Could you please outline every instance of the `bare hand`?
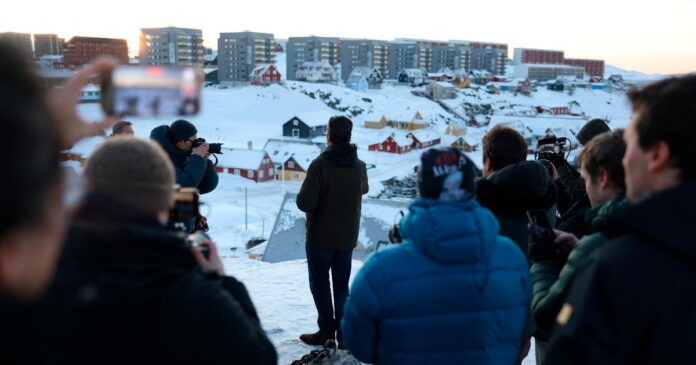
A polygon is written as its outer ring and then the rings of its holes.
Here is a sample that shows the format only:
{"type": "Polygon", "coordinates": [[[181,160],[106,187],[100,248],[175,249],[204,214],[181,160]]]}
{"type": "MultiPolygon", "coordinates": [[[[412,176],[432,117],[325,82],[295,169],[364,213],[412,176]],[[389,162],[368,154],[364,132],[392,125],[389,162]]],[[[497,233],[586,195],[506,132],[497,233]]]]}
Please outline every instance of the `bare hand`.
{"type": "Polygon", "coordinates": [[[574,234],[565,232],[563,231],[554,229],[554,233],[556,234],[556,238],[554,242],[558,245],[559,251],[565,255],[569,254],[576,245],[578,241],[578,239],[574,234]]]}
{"type": "Polygon", "coordinates": [[[208,151],[208,144],[206,143],[204,143],[199,146],[194,148],[193,147],[192,153],[200,156],[204,158],[206,158],[210,155],[208,151]]]}
{"type": "Polygon", "coordinates": [[[192,247],[192,252],[196,260],[205,273],[216,272],[218,275],[223,276],[225,275],[224,266],[220,257],[218,253],[217,248],[215,243],[211,241],[205,241],[196,247],[192,247]],[[201,251],[202,246],[203,247],[208,248],[209,253],[207,260],[201,251]]]}
{"type": "Polygon", "coordinates": [[[53,115],[56,130],[58,134],[59,149],[68,149],[81,139],[87,137],[96,135],[105,129],[109,127],[116,121],[115,117],[108,117],[96,123],[90,123],[84,120],[78,115],[77,108],[83,87],[89,83],[94,76],[105,73],[114,68],[117,64],[116,60],[110,57],[100,57],[92,63],[77,73],[61,88],[52,90],[48,96],[48,103],[53,115]]]}

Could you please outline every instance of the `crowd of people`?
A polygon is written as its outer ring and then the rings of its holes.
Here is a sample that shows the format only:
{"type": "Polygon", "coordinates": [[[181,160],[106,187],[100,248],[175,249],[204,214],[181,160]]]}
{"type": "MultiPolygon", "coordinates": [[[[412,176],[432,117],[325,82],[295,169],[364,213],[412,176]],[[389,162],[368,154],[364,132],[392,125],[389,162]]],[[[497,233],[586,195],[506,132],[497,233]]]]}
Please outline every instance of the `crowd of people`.
{"type": "MultiPolygon", "coordinates": [[[[390,235],[396,243],[371,254],[349,288],[352,254],[358,239],[362,196],[369,191],[366,166],[351,143],[352,121],[340,115],[327,121],[327,148],[311,163],[297,198],[298,208],[307,214],[306,251],[310,288],[317,310],[317,331],[300,335],[300,341],[318,347],[333,339],[339,351],[371,364],[521,364],[534,341],[537,364],[656,364],[696,362],[696,242],[689,230],[696,219],[696,85],[696,75],[666,79],[627,94],[634,112],[628,128],[611,131],[605,122],[593,120],[577,135],[583,146],[575,165],[561,152],[528,161],[528,147],[519,132],[504,126],[493,127],[483,138],[483,170],[457,148],[431,148],[422,153],[417,172],[418,195],[390,235]]],[[[189,235],[205,226],[205,217],[196,217],[174,229],[170,223],[176,185],[208,193],[219,183],[206,143],[198,143],[197,127],[184,119],[153,129],[150,140],[133,137],[133,124],[108,118],[92,124],[81,119],[76,111],[81,89],[94,77],[116,66],[111,59],[100,59],[82,70],[61,89],[44,90],[30,67],[16,51],[0,43],[0,122],[8,137],[1,146],[4,169],[0,237],[0,363],[17,364],[229,363],[277,364],[277,356],[244,285],[227,274],[214,242],[189,235]],[[81,202],[75,209],[65,202],[66,182],[58,161],[59,152],[112,126],[113,135],[93,151],[82,172],[87,185],[81,202]]]]}

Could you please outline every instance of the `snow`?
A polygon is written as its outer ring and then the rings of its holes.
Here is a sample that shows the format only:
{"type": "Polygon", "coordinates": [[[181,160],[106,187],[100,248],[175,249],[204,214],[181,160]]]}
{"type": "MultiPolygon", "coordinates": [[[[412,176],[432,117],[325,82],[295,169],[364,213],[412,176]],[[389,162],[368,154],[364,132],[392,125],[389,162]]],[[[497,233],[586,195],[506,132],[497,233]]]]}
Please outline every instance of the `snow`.
{"type": "Polygon", "coordinates": [[[265,155],[265,151],[255,150],[234,149],[224,148],[222,150],[223,154],[216,155],[219,160],[218,166],[228,168],[234,168],[250,170],[255,170],[259,168],[265,155]]]}
{"type": "Polygon", "coordinates": [[[331,112],[325,111],[316,111],[312,112],[298,113],[300,114],[295,115],[306,124],[311,127],[323,126],[328,124],[329,119],[336,114],[331,112]]]}
{"type": "MultiPolygon", "coordinates": [[[[322,124],[327,123],[329,115],[346,114],[355,122],[351,141],[357,145],[359,158],[375,167],[368,170],[370,190],[367,198],[376,196],[383,188],[381,181],[410,174],[418,163],[422,151],[418,150],[399,155],[375,151],[367,151],[368,145],[383,141],[393,133],[404,138],[407,133],[390,128],[377,130],[363,127],[365,121],[396,116],[411,120],[417,111],[432,124],[433,132],[442,137],[449,122],[461,120],[431,100],[411,94],[425,89],[386,85],[381,89],[358,92],[336,85],[288,81],[264,87],[254,86],[227,89],[205,88],[202,92],[202,110],[199,115],[188,118],[198,128],[198,136],[213,142],[224,143],[224,147],[247,152],[247,142],[271,152],[280,146],[274,141],[266,145],[269,139],[278,140],[282,138],[282,125],[294,116],[309,112],[324,112],[322,124]]],[[[203,214],[208,217],[211,237],[217,242],[229,273],[245,283],[257,308],[264,327],[278,350],[281,365],[288,363],[313,349],[299,342],[298,335],[316,330],[316,313],[308,286],[305,260],[290,261],[272,264],[249,259],[248,255],[259,252],[261,248],[247,254],[244,245],[252,237],[263,236],[267,238],[275,223],[286,193],[297,193],[302,183],[276,180],[260,183],[234,175],[222,174],[216,190],[201,197],[203,214]]],[[[517,121],[524,130],[528,127],[534,131],[550,128],[576,132],[590,118],[608,119],[612,128],[626,127],[631,115],[630,107],[623,93],[598,90],[575,90],[572,95],[539,87],[531,97],[509,93],[493,95],[476,88],[457,90],[455,99],[440,101],[463,116],[485,120],[484,111],[493,113],[494,121],[487,127],[466,127],[466,139],[479,142],[484,133],[497,123],[517,121]],[[545,117],[531,118],[537,105],[564,106],[575,105],[574,109],[583,114],[582,118],[545,117]]],[[[131,118],[137,137],[148,138],[151,130],[162,124],[169,124],[178,118],[161,116],[147,119],[131,118]]],[[[398,219],[398,212],[365,203],[363,207],[363,218],[381,218],[385,227],[398,219]]],[[[311,145],[303,146],[283,142],[284,150],[306,159],[319,154],[318,147],[311,145]]],[[[69,151],[87,156],[106,138],[99,136],[80,141],[69,151]]],[[[102,117],[99,104],[79,104],[79,113],[88,121],[99,121],[102,117]]],[[[285,75],[285,54],[277,54],[277,70],[285,75]]],[[[481,150],[468,154],[478,166],[482,165],[481,150]]],[[[250,151],[249,162],[260,163],[259,151],[250,151]]],[[[353,275],[360,269],[361,261],[354,261],[353,275]]],[[[368,240],[366,231],[361,228],[360,241],[368,240]]],[[[283,162],[270,152],[269,157],[277,163],[283,162]]],[[[296,220],[288,219],[278,223],[290,225],[296,220]]],[[[533,364],[533,350],[525,364],[533,364]]],[[[300,213],[288,218],[305,218],[300,213]]],[[[322,142],[323,137],[316,137],[316,142],[322,142]]],[[[227,158],[227,150],[219,157],[227,158]]]]}

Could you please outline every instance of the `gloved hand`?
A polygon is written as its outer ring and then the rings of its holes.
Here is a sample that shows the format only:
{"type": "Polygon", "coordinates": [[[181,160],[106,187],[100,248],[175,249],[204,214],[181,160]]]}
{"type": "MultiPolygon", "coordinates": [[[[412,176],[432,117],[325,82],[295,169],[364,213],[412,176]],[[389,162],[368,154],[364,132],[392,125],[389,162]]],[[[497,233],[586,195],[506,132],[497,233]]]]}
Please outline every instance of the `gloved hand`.
{"type": "Polygon", "coordinates": [[[388,235],[389,241],[392,243],[401,243],[402,239],[401,235],[399,231],[398,224],[394,224],[390,229],[388,235]]]}
{"type": "Polygon", "coordinates": [[[555,234],[551,231],[543,229],[535,225],[529,225],[529,242],[528,251],[530,259],[533,263],[543,261],[551,261],[556,262],[562,265],[565,264],[566,258],[558,252],[558,246],[555,242],[555,234]]]}

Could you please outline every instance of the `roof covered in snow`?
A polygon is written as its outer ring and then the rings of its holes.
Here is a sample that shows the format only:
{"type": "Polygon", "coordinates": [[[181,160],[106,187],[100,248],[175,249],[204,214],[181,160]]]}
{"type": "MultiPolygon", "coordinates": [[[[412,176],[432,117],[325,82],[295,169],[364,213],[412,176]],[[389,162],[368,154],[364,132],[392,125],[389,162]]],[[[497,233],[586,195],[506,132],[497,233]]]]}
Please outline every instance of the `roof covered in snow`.
{"type": "Polygon", "coordinates": [[[422,142],[426,142],[435,140],[441,137],[440,136],[440,135],[434,131],[430,129],[422,129],[418,130],[415,130],[410,132],[409,134],[414,136],[418,141],[422,142]]]}
{"type": "Polygon", "coordinates": [[[276,67],[272,64],[260,64],[255,68],[254,68],[250,74],[250,76],[259,75],[263,74],[269,70],[270,68],[274,68],[276,67]]]}
{"type": "Polygon", "coordinates": [[[222,154],[216,155],[219,160],[218,166],[226,168],[236,168],[250,170],[255,170],[259,168],[266,153],[260,150],[234,149],[230,149],[222,148],[222,154]]]}
{"type": "Polygon", "coordinates": [[[280,139],[274,139],[268,141],[264,147],[263,150],[267,152],[271,158],[276,163],[280,163],[286,160],[291,156],[296,155],[312,155],[315,157],[321,153],[321,148],[315,144],[310,142],[302,141],[302,143],[292,143],[292,142],[280,139]]]}
{"type": "Polygon", "coordinates": [[[334,114],[324,111],[316,111],[312,112],[305,112],[294,115],[310,127],[323,126],[327,124],[329,120],[334,114]]]}

